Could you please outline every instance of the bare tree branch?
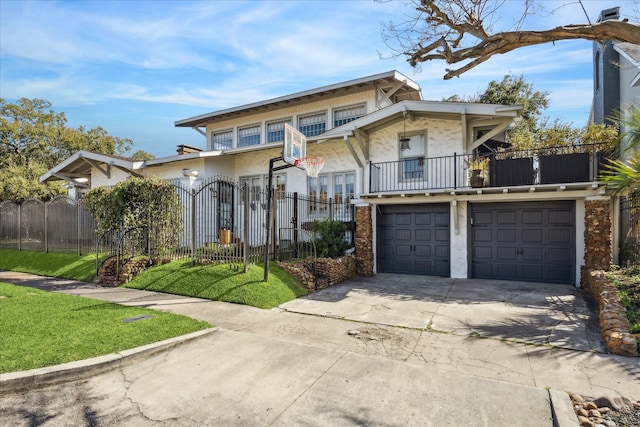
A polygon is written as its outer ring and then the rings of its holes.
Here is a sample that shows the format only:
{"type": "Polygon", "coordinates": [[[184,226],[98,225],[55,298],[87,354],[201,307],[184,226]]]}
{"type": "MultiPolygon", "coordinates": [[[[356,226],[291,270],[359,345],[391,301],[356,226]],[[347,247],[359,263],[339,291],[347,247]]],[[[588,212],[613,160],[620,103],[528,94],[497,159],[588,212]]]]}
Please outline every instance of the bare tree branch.
{"type": "Polygon", "coordinates": [[[516,23],[516,30],[491,34],[489,26],[484,25],[487,20],[499,21],[498,9],[504,4],[504,0],[421,0],[416,5],[417,16],[412,24],[404,29],[388,26],[386,40],[394,39],[399,42],[401,48],[397,52],[408,57],[407,61],[414,67],[421,63],[432,60],[443,60],[450,64],[467,63],[455,69],[448,69],[444,79],[456,77],[484,62],[494,55],[506,53],[519,48],[563,40],[581,39],[603,42],[614,40],[640,44],[640,25],[624,20],[608,20],[594,24],[567,25],[540,31],[518,31],[526,15],[534,13],[533,0],[526,0],[523,4],[523,15],[516,23]],[[423,26],[416,26],[422,20],[423,26]]]}

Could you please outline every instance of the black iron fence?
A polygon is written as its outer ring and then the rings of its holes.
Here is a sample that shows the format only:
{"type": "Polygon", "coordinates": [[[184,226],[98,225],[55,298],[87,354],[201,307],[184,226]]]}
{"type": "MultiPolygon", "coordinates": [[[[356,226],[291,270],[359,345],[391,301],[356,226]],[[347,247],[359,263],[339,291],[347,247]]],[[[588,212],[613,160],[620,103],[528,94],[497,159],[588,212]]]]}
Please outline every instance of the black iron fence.
{"type": "Polygon", "coordinates": [[[640,191],[626,197],[622,197],[620,203],[620,265],[624,267],[629,267],[640,272],[640,191]]]}
{"type": "Polygon", "coordinates": [[[436,157],[420,157],[406,158],[396,161],[371,163],[369,173],[369,193],[474,188],[588,182],[596,181],[604,163],[606,147],[601,144],[586,145],[525,150],[504,150],[476,155],[459,155],[436,157]]]}
{"type": "MultiPolygon", "coordinates": [[[[100,235],[96,234],[96,223],[83,202],[64,197],[58,197],[47,203],[37,200],[28,200],[20,204],[8,201],[0,203],[0,248],[54,252],[76,252],[82,255],[95,251],[101,261],[113,257],[125,259],[139,255],[147,255],[157,260],[189,259],[201,263],[258,263],[265,259],[267,192],[241,185],[228,178],[219,176],[207,180],[192,188],[180,182],[174,183],[182,207],[179,216],[174,222],[175,233],[170,241],[161,237],[154,229],[120,229],[108,230],[100,235]]],[[[308,256],[313,253],[312,234],[308,232],[315,220],[331,219],[344,222],[347,226],[346,239],[353,244],[355,227],[354,207],[348,200],[338,201],[321,197],[314,198],[296,193],[278,193],[272,197],[270,254],[280,258],[308,256]]]]}

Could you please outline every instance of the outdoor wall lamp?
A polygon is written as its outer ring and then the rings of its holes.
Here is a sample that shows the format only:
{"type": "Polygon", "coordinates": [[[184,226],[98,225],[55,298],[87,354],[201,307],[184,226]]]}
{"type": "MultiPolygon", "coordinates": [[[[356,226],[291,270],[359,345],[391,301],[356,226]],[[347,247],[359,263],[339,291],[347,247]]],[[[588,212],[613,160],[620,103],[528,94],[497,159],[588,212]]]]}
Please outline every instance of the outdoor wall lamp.
{"type": "Polygon", "coordinates": [[[182,171],[183,176],[186,177],[190,177],[194,178],[198,176],[199,172],[195,170],[192,170],[188,168],[183,168],[182,171]]]}
{"type": "Polygon", "coordinates": [[[403,134],[402,138],[399,139],[400,143],[400,147],[401,151],[404,151],[410,149],[410,140],[411,139],[406,136],[406,118],[407,112],[405,109],[403,112],[403,134]]]}

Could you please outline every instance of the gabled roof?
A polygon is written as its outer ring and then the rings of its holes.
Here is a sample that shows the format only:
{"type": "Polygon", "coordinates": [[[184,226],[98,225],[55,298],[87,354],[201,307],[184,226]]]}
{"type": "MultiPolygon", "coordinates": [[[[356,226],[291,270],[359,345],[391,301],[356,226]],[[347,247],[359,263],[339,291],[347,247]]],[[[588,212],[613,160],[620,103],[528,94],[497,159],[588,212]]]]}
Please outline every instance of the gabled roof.
{"type": "Polygon", "coordinates": [[[365,87],[396,87],[393,97],[398,101],[407,100],[422,100],[420,86],[415,82],[397,71],[387,72],[334,84],[291,94],[280,97],[217,111],[181,120],[175,122],[175,127],[199,127],[211,122],[255,113],[257,110],[264,111],[278,109],[284,104],[304,103],[316,98],[321,95],[327,95],[340,92],[358,91],[365,87]]]}
{"type": "Polygon", "coordinates": [[[614,42],[613,46],[616,51],[630,62],[635,68],[639,73],[634,77],[630,83],[631,87],[636,87],[640,86],[640,45],[624,42],[614,42]]]}
{"type": "Polygon", "coordinates": [[[614,49],[624,56],[637,67],[640,66],[640,45],[630,43],[626,42],[614,42],[614,49]]]}
{"type": "Polygon", "coordinates": [[[392,120],[406,112],[419,113],[427,115],[450,116],[455,116],[459,117],[464,114],[470,119],[474,116],[493,117],[515,118],[519,116],[523,107],[520,105],[507,105],[453,102],[435,101],[404,101],[373,112],[343,125],[332,129],[314,138],[320,141],[348,136],[352,136],[356,129],[366,129],[370,126],[378,126],[388,120],[392,120]]]}
{"type": "Polygon", "coordinates": [[[111,166],[135,175],[139,175],[136,171],[142,167],[144,162],[119,156],[96,153],[82,150],[75,153],[71,156],[48,171],[40,177],[40,182],[49,182],[53,181],[64,180],[78,184],[83,184],[89,181],[91,177],[91,169],[94,167],[109,177],[111,166]]]}

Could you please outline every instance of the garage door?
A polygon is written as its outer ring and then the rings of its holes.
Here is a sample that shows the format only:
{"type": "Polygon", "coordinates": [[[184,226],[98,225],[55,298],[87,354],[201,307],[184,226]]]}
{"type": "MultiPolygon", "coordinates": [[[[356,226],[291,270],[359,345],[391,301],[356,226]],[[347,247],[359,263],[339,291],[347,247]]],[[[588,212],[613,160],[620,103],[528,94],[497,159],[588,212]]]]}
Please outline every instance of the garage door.
{"type": "Polygon", "coordinates": [[[377,233],[377,260],[378,272],[387,273],[416,274],[431,275],[449,277],[450,273],[449,244],[449,204],[441,205],[417,205],[381,206],[379,210],[380,214],[377,233]]]}
{"type": "Polygon", "coordinates": [[[569,284],[574,284],[575,260],[575,244],[574,203],[570,201],[555,202],[505,203],[479,204],[471,204],[471,274],[475,278],[514,280],[569,284]]]}

